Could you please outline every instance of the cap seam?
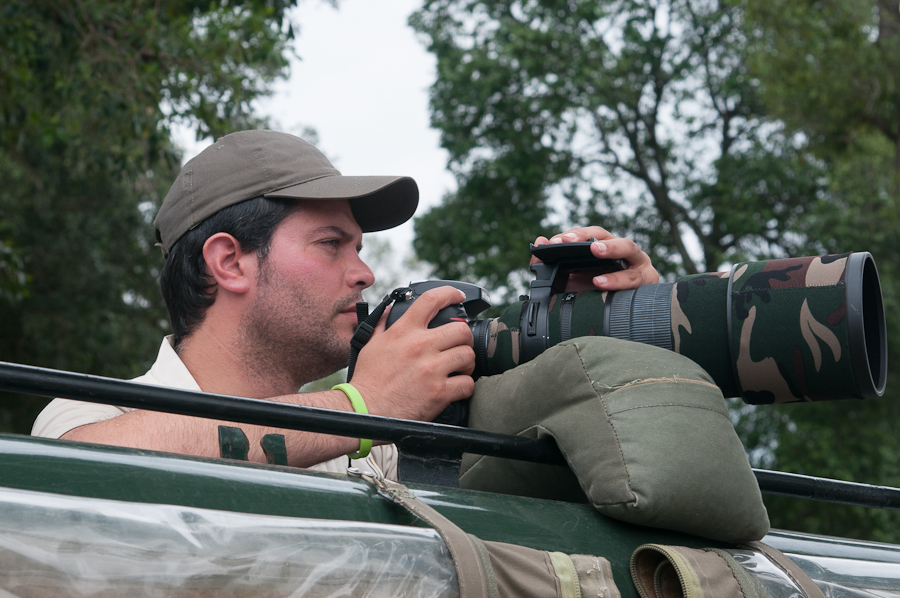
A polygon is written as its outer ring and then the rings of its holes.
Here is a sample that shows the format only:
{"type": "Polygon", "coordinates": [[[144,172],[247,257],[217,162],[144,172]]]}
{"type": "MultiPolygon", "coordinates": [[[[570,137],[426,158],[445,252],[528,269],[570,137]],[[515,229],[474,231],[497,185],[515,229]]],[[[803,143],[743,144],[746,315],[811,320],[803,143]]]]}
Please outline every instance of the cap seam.
{"type": "Polygon", "coordinates": [[[263,197],[267,194],[276,192],[285,189],[308,183],[317,180],[329,177],[342,176],[338,174],[326,174],[317,177],[299,182],[294,183],[273,189],[268,190],[263,192],[263,197]]]}
{"type": "MultiPolygon", "coordinates": [[[[384,176],[384,178],[395,178],[378,189],[368,192],[362,195],[357,195],[350,197],[332,198],[335,199],[341,199],[354,200],[369,197],[385,191],[387,188],[407,179],[412,180],[411,177],[400,175],[371,175],[374,176],[384,176]]],[[[338,176],[342,179],[367,178],[367,176],[351,175],[324,175],[315,178],[264,192],[263,196],[285,189],[301,185],[325,178],[338,176]]]]}
{"type": "Polygon", "coordinates": [[[266,181],[270,181],[272,178],[272,170],[269,165],[263,154],[266,149],[264,145],[258,145],[252,148],[253,155],[257,162],[257,166],[263,173],[266,181]]]}
{"type": "Polygon", "coordinates": [[[188,191],[190,199],[189,210],[190,220],[189,218],[190,225],[189,230],[196,225],[195,195],[194,192],[193,179],[194,171],[192,167],[188,174],[188,191]]]}

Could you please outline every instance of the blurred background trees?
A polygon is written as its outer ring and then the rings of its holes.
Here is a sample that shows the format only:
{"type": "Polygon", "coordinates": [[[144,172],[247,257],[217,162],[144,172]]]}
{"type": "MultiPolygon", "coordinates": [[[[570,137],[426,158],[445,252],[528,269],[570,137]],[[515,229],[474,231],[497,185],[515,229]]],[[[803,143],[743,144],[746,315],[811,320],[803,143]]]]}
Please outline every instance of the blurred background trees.
{"type": "Polygon", "coordinates": [[[451,167],[461,178],[460,190],[442,206],[417,219],[418,252],[444,272],[459,276],[483,276],[490,282],[506,284],[505,272],[520,268],[528,239],[508,238],[493,225],[507,222],[510,214],[489,212],[498,203],[521,219],[523,233],[551,223],[596,222],[631,237],[648,250],[662,272],[699,273],[741,256],[793,252],[801,238],[790,233],[807,206],[815,202],[819,171],[800,151],[800,141],[767,118],[746,63],[746,40],[738,7],[710,2],[669,2],[622,0],[613,2],[428,2],[413,23],[427,37],[438,60],[438,80],[432,92],[433,121],[452,157],[451,167]],[[464,223],[464,229],[478,231],[475,238],[458,234],[452,223],[464,223]],[[493,255],[509,257],[502,264],[493,255]],[[441,245],[430,240],[440,234],[441,245]]]}
{"type": "MultiPolygon", "coordinates": [[[[900,8],[896,2],[884,0],[840,0],[791,2],[764,0],[745,3],[745,29],[748,33],[748,67],[759,80],[760,97],[772,117],[803,137],[806,153],[823,168],[822,187],[815,205],[803,222],[807,253],[869,250],[876,258],[883,286],[890,355],[886,397],[861,403],[841,402],[806,409],[804,405],[787,406],[772,413],[758,412],[764,420],[750,420],[748,440],[767,428],[777,441],[774,466],[797,472],[900,487],[900,438],[897,433],[900,410],[898,402],[900,322],[895,315],[900,307],[900,8]]],[[[766,497],[775,524],[894,542],[900,541],[897,513],[819,505],[809,502],[766,497]]]]}
{"type": "MultiPolygon", "coordinates": [[[[180,152],[171,144],[170,129],[175,121],[189,122],[202,138],[256,125],[250,102],[268,91],[271,81],[286,74],[288,42],[292,32],[283,15],[289,2],[256,0],[217,3],[84,0],[38,0],[0,3],[0,360],[120,377],[133,377],[147,370],[155,355],[161,334],[169,329],[156,281],[162,261],[150,222],[180,167],[180,152]]],[[[0,429],[26,432],[46,400],[1,394],[0,429]]]]}
{"type": "MultiPolygon", "coordinates": [[[[863,250],[874,253],[882,278],[892,352],[898,348],[900,259],[900,13],[896,0],[547,0],[511,1],[426,0],[410,21],[438,62],[432,93],[432,123],[439,131],[459,188],[416,220],[415,250],[437,276],[483,283],[500,303],[514,299],[527,286],[527,246],[535,236],[590,221],[637,240],[665,276],[715,270],[738,260],[863,250]]],[[[173,123],[187,122],[201,139],[260,124],[251,107],[286,71],[293,32],[286,16],[291,0],[158,3],[141,0],[37,0],[0,3],[0,360],[120,377],[139,375],[149,366],[168,323],[155,283],[161,263],[150,223],[182,160],[171,134],[173,123]]],[[[738,429],[759,466],[900,487],[900,440],[891,430],[900,410],[892,395],[879,400],[752,409],[733,404],[738,429]]],[[[775,526],[898,542],[897,514],[766,497],[775,526]]],[[[44,400],[0,393],[0,430],[27,433],[44,400]]],[[[888,394],[897,394],[897,365],[889,371],[888,394]]]]}
{"type": "MultiPolygon", "coordinates": [[[[433,265],[437,277],[459,278],[507,289],[507,301],[524,291],[528,243],[536,234],[594,222],[640,243],[664,276],[714,270],[739,260],[869,250],[877,259],[884,287],[891,350],[900,347],[897,319],[900,217],[900,11],[894,0],[619,0],[604,2],[570,0],[500,1],[430,0],[410,20],[438,60],[438,79],[432,89],[433,126],[439,129],[460,187],[439,206],[417,217],[415,247],[419,256],[433,265]]],[[[900,404],[890,395],[875,401],[754,408],[732,403],[737,426],[756,464],[795,472],[884,485],[900,485],[900,438],[895,432],[900,404]]],[[[812,502],[766,497],[774,526],[900,542],[897,513],[827,506],[812,502]]],[[[889,395],[897,394],[898,370],[895,359],[887,382],[889,395]]]]}

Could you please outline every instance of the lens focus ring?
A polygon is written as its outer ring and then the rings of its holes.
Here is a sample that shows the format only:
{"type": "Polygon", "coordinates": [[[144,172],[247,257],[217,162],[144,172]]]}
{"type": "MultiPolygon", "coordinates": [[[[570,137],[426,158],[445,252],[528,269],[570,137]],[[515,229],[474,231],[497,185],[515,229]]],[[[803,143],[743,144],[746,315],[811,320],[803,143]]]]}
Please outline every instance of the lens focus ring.
{"type": "Polygon", "coordinates": [[[641,286],[636,289],[609,293],[606,305],[607,314],[605,336],[648,344],[673,351],[671,324],[671,304],[673,282],[641,286]]]}

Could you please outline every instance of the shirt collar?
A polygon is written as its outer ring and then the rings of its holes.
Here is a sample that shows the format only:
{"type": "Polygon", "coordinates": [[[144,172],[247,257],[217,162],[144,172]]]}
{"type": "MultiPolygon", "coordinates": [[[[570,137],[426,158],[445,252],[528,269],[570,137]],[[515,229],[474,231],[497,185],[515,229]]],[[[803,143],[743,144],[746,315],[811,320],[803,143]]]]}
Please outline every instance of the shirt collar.
{"type": "Polygon", "coordinates": [[[156,361],[150,369],[150,375],[164,386],[186,390],[201,390],[199,386],[176,352],[173,345],[174,335],[168,335],[162,341],[156,361]]]}

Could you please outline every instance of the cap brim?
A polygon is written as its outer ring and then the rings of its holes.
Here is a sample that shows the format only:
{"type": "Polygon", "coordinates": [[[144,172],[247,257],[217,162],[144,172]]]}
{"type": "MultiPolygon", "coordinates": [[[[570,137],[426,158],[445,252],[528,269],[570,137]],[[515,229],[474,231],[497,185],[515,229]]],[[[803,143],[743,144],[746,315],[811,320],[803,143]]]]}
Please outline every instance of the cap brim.
{"type": "Polygon", "coordinates": [[[418,204],[418,187],[411,177],[383,176],[349,176],[335,175],[321,177],[310,181],[266,193],[264,197],[271,198],[322,200],[345,199],[349,201],[354,216],[364,233],[390,229],[403,223],[413,216],[418,204]]]}

